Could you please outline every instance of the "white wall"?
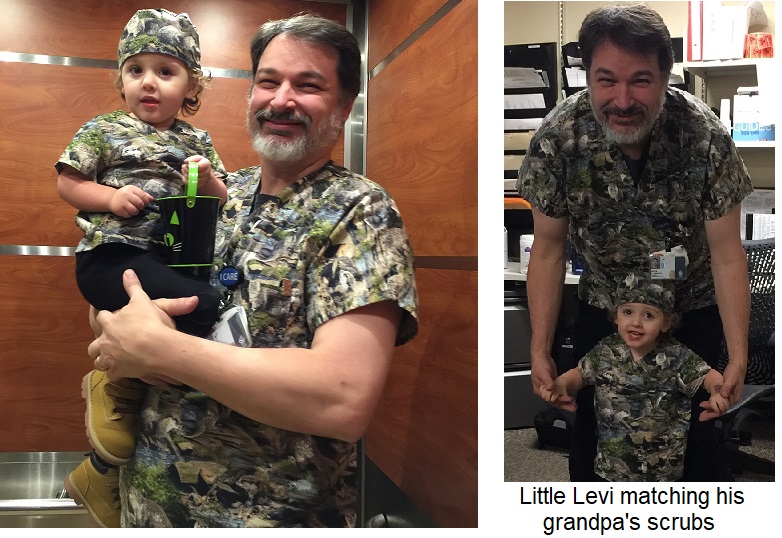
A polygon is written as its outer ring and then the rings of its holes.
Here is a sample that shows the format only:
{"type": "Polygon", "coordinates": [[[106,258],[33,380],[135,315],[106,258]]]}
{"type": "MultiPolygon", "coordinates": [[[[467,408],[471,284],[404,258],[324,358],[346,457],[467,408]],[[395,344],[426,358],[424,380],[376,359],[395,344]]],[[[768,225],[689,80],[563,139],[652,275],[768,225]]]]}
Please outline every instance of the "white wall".
{"type": "MultiPolygon", "coordinates": [[[[551,41],[559,41],[559,1],[505,1],[505,44],[533,43],[551,41]]],[[[562,2],[563,8],[563,32],[565,42],[576,41],[579,28],[584,16],[592,10],[603,5],[623,2],[599,2],[570,0],[562,2]]],[[[682,37],[687,20],[687,1],[651,1],[646,3],[660,14],[668,27],[672,37],[682,37]]],[[[761,30],[775,33],[775,7],[773,1],[761,2],[768,17],[768,28],[761,30]]],[[[740,5],[745,2],[725,1],[724,5],[740,5]]]]}

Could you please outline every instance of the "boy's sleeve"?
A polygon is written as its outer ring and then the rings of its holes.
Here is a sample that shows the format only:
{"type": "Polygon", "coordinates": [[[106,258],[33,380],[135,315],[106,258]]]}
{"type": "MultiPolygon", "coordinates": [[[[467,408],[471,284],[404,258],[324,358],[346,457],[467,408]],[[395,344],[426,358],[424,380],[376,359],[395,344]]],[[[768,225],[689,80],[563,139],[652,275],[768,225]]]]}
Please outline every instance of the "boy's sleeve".
{"type": "Polygon", "coordinates": [[[210,135],[207,132],[205,143],[204,155],[210,162],[215,176],[223,180],[227,177],[227,172],[220,157],[214,148],[212,142],[210,135]]]}
{"type": "Polygon", "coordinates": [[[600,348],[604,344],[600,343],[593,348],[583,357],[579,361],[577,366],[581,372],[582,377],[585,385],[594,385],[596,380],[597,372],[600,356],[600,348]]]}
{"type": "Polygon", "coordinates": [[[108,146],[101,130],[95,121],[89,121],[82,126],[60,156],[55,166],[58,173],[62,172],[63,165],[68,165],[92,180],[97,180],[98,170],[102,168],[108,150],[108,146]]]}
{"type": "Polygon", "coordinates": [[[692,397],[702,385],[705,377],[712,368],[697,354],[683,345],[681,355],[683,359],[679,372],[679,385],[682,392],[687,396],[692,397]]]}

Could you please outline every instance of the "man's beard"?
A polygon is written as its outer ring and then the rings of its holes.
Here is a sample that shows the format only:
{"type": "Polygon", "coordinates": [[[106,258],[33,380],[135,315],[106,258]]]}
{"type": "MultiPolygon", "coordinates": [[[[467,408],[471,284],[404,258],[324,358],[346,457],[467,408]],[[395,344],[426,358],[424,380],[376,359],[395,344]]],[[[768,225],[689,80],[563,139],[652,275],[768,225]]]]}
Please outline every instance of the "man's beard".
{"type": "Polygon", "coordinates": [[[620,145],[627,145],[636,144],[640,142],[651,133],[654,123],[661,113],[665,100],[666,90],[662,91],[657,106],[653,109],[649,109],[643,105],[633,105],[624,110],[608,104],[600,109],[596,108],[594,101],[590,95],[590,104],[595,117],[603,129],[607,140],[620,145]],[[624,128],[620,131],[614,129],[609,120],[608,116],[612,114],[616,115],[621,114],[632,115],[641,113],[643,116],[643,121],[631,130],[624,128]]]}
{"type": "Polygon", "coordinates": [[[311,118],[307,114],[298,115],[293,112],[286,112],[278,113],[262,110],[256,113],[248,112],[247,122],[255,151],[267,162],[292,163],[305,159],[308,155],[319,152],[333,144],[341,132],[345,122],[341,118],[340,112],[337,108],[313,133],[309,130],[312,123],[311,118]],[[271,130],[271,134],[264,134],[261,129],[261,122],[273,119],[300,122],[304,127],[304,134],[286,139],[287,132],[283,132],[271,130]]]}

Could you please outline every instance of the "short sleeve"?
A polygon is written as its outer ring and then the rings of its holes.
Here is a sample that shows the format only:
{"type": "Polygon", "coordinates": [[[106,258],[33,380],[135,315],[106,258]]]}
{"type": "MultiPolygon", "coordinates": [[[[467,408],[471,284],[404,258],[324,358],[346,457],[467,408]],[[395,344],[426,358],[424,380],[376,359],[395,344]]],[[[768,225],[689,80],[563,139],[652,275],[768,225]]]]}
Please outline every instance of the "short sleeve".
{"type": "Polygon", "coordinates": [[[339,224],[332,229],[326,246],[320,251],[308,270],[307,279],[308,302],[307,307],[307,322],[313,329],[330,319],[354,309],[374,303],[389,300],[396,302],[404,311],[397,338],[397,346],[405,343],[416,335],[418,323],[418,299],[414,276],[414,260],[412,250],[398,210],[392,199],[381,189],[369,191],[351,206],[339,224]]]}
{"type": "Polygon", "coordinates": [[[536,132],[531,141],[519,171],[516,187],[519,195],[527,201],[533,207],[545,215],[554,218],[566,217],[568,213],[567,207],[566,190],[564,184],[566,175],[565,164],[561,154],[556,148],[555,137],[551,129],[543,127],[536,132]]]}
{"type": "Polygon", "coordinates": [[[213,146],[210,135],[205,134],[205,143],[206,147],[203,155],[209,160],[213,171],[216,177],[220,179],[225,180],[227,172],[221,159],[213,146]]]}
{"type": "Polygon", "coordinates": [[[703,197],[703,212],[705,220],[715,220],[726,215],[748,195],[753,189],[750,177],[734,143],[727,132],[714,133],[713,142],[709,149],[707,189],[703,197]]]}
{"type": "Polygon", "coordinates": [[[106,156],[108,155],[109,147],[98,122],[91,120],[83,125],[63,152],[55,166],[58,173],[62,171],[62,164],[69,165],[90,179],[96,180],[99,171],[105,167],[106,156]]]}
{"type": "Polygon", "coordinates": [[[681,365],[679,369],[679,385],[682,392],[689,397],[693,396],[701,386],[705,377],[712,368],[697,354],[685,346],[681,346],[679,353],[682,358],[681,365]]]}
{"type": "Polygon", "coordinates": [[[593,348],[583,357],[579,360],[578,365],[583,379],[584,385],[595,385],[597,377],[597,373],[600,356],[600,350],[603,344],[601,343],[593,348]]]}

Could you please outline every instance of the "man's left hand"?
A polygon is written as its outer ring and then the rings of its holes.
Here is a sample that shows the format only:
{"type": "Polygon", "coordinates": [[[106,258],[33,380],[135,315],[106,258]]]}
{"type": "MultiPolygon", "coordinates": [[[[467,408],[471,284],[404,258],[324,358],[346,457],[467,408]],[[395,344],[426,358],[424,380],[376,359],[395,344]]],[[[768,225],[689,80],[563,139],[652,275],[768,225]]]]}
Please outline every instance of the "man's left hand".
{"type": "Polygon", "coordinates": [[[738,366],[730,360],[723,373],[723,381],[722,386],[719,391],[720,395],[728,400],[731,406],[740,400],[743,390],[746,369],[738,366]]]}

